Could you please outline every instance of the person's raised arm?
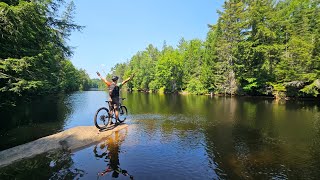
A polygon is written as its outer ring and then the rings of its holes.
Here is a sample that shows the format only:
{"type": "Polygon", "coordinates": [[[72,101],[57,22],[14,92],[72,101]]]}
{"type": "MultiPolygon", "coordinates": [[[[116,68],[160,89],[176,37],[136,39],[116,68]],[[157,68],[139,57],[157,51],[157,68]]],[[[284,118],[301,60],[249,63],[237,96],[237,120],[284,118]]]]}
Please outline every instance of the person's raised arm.
{"type": "Polygon", "coordinates": [[[110,83],[112,82],[107,81],[106,79],[101,76],[99,72],[96,72],[99,77],[108,85],[112,84],[110,83]]]}
{"type": "Polygon", "coordinates": [[[136,74],[132,74],[131,76],[122,82],[122,86],[123,85],[133,78],[135,75],[136,74]]]}

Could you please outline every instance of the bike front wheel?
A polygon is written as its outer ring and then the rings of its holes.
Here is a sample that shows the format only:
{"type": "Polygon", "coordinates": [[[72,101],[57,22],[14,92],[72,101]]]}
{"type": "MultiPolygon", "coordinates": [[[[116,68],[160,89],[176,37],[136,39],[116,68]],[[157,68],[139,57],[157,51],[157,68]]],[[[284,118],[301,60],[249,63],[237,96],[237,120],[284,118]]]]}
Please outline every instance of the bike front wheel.
{"type": "Polygon", "coordinates": [[[99,129],[105,129],[109,123],[110,118],[109,117],[109,110],[107,108],[103,107],[102,107],[98,109],[94,117],[94,122],[95,126],[99,129]]]}
{"type": "Polygon", "coordinates": [[[121,123],[125,121],[127,117],[127,110],[126,106],[121,106],[119,112],[119,122],[121,123]]]}

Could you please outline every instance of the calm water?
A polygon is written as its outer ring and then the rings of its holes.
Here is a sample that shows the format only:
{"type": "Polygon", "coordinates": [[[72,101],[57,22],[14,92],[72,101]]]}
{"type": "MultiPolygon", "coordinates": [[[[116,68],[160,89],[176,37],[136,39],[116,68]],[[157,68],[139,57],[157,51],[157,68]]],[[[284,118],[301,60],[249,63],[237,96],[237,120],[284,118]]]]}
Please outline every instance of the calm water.
{"type": "MultiPolygon", "coordinates": [[[[124,102],[130,113],[127,123],[129,127],[114,134],[105,141],[73,153],[59,151],[43,154],[0,169],[0,179],[109,179],[113,178],[128,179],[132,175],[134,179],[320,179],[320,104],[316,101],[297,101],[279,102],[271,100],[246,98],[233,98],[198,96],[166,95],[134,93],[122,94],[127,98],[124,102]]],[[[93,117],[96,110],[100,107],[105,105],[104,100],[108,97],[104,91],[88,91],[65,95],[42,98],[29,103],[23,103],[10,110],[0,110],[0,150],[25,143],[47,135],[80,125],[93,125],[93,117]]]]}

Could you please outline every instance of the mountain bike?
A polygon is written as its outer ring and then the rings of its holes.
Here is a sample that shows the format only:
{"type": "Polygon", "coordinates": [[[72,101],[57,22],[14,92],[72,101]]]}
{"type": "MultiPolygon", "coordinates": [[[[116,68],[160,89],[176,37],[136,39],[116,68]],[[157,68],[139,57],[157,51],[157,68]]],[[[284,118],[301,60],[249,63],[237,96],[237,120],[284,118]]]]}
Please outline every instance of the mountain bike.
{"type": "MultiPolygon", "coordinates": [[[[94,118],[94,122],[95,126],[99,129],[105,129],[110,125],[112,124],[117,125],[117,121],[115,115],[115,113],[116,109],[112,106],[111,101],[106,101],[108,105],[108,109],[107,107],[102,107],[97,110],[95,115],[94,118]],[[114,119],[114,123],[113,121],[114,119]]],[[[118,107],[119,115],[118,119],[119,123],[123,123],[126,120],[127,116],[127,110],[126,106],[122,105],[122,103],[121,102],[127,98],[120,98],[121,100],[118,107]]]]}

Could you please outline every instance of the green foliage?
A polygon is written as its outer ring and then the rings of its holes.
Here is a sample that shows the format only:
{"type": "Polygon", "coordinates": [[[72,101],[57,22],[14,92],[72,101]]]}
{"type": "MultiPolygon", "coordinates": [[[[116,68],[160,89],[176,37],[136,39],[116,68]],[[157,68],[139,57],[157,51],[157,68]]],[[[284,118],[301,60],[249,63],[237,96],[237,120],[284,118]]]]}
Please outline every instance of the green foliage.
{"type": "Polygon", "coordinates": [[[90,88],[98,88],[99,90],[100,86],[102,87],[100,84],[104,85],[101,83],[104,83],[100,80],[102,79],[98,79],[97,78],[93,79],[90,79],[90,88]]]}
{"type": "Polygon", "coordinates": [[[157,63],[156,68],[156,72],[155,77],[158,81],[160,85],[160,87],[166,87],[165,91],[168,92],[173,92],[180,88],[181,86],[181,78],[182,74],[181,65],[181,57],[178,51],[173,49],[174,48],[170,47],[163,50],[163,54],[160,57],[157,63]]]}
{"type": "Polygon", "coordinates": [[[302,89],[300,91],[302,92],[316,97],[317,96],[320,94],[320,80],[318,79],[316,80],[312,83],[311,84],[306,86],[302,89]]]}
{"type": "Polygon", "coordinates": [[[268,84],[272,86],[273,87],[273,91],[280,91],[285,92],[286,91],[286,87],[281,83],[276,84],[278,83],[273,83],[269,82],[268,84]]]}
{"type": "Polygon", "coordinates": [[[195,94],[203,94],[207,93],[207,91],[204,86],[205,85],[198,80],[196,79],[191,79],[188,84],[187,87],[187,91],[190,92],[194,93],[195,94]]]}
{"type": "MultiPolygon", "coordinates": [[[[164,42],[163,48],[160,50],[150,44],[145,50],[137,52],[128,62],[116,64],[112,69],[107,78],[117,74],[123,80],[135,73],[135,78],[126,85],[129,90],[153,91],[164,92],[188,91],[197,94],[204,94],[210,92],[229,94],[242,94],[242,90],[247,94],[270,94],[268,88],[272,87],[273,93],[277,96],[303,96],[307,95],[318,96],[319,92],[320,62],[320,9],[318,0],[285,0],[281,1],[265,0],[226,0],[217,23],[209,26],[209,30],[205,41],[195,39],[188,41],[182,38],[177,48],[169,46],[164,42]]],[[[73,30],[79,30],[83,28],[73,22],[73,12],[75,7],[73,0],[65,6],[65,11],[60,11],[64,0],[35,1],[17,0],[0,1],[0,98],[64,91],[85,90],[95,86],[103,90],[105,86],[100,80],[90,80],[88,74],[82,69],[77,70],[68,59],[72,52],[66,41],[73,30]]]]}
{"type": "Polygon", "coordinates": [[[129,62],[115,68],[114,72],[127,77],[135,71],[136,75],[134,80],[127,85],[131,89],[156,91],[161,89],[165,92],[188,91],[192,93],[201,94],[209,92],[228,94],[268,95],[273,94],[278,97],[311,95],[318,96],[318,90],[314,83],[320,76],[320,11],[319,0],[285,0],[281,1],[265,0],[226,0],[217,23],[209,26],[209,30],[205,42],[195,39],[188,41],[181,39],[177,48],[169,47],[165,42],[161,51],[150,45],[143,51],[139,52],[131,58],[129,62]]]}
{"type": "Polygon", "coordinates": [[[246,79],[247,83],[243,88],[244,91],[248,93],[252,92],[253,91],[258,87],[257,78],[246,78],[245,81],[246,79]]]}
{"type": "Polygon", "coordinates": [[[27,1],[22,0],[18,1],[8,1],[0,2],[0,30],[1,34],[0,39],[0,85],[1,97],[9,97],[2,100],[13,99],[19,96],[28,95],[34,95],[62,91],[71,91],[88,88],[89,76],[82,70],[78,70],[73,66],[71,62],[67,60],[71,53],[70,47],[64,41],[69,37],[72,30],[80,30],[82,27],[73,23],[72,16],[74,8],[74,3],[72,2],[66,6],[66,10],[60,15],[59,3],[64,2],[60,0],[54,1],[27,1]]]}
{"type": "Polygon", "coordinates": [[[166,87],[161,87],[158,92],[158,93],[162,94],[165,93],[166,87]]]}
{"type": "Polygon", "coordinates": [[[91,81],[89,77],[89,76],[84,69],[79,69],[78,72],[78,76],[79,76],[78,80],[79,84],[79,88],[77,89],[84,91],[82,90],[87,90],[92,87],[91,85],[91,81]]]}
{"type": "Polygon", "coordinates": [[[158,91],[156,90],[160,89],[160,83],[156,80],[154,80],[150,82],[148,86],[151,91],[158,91]]]}

